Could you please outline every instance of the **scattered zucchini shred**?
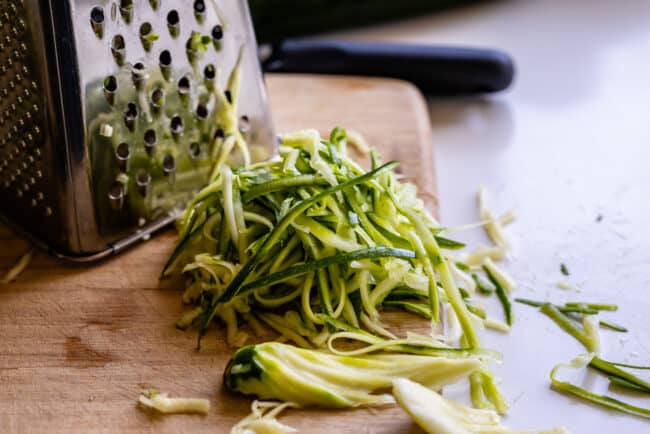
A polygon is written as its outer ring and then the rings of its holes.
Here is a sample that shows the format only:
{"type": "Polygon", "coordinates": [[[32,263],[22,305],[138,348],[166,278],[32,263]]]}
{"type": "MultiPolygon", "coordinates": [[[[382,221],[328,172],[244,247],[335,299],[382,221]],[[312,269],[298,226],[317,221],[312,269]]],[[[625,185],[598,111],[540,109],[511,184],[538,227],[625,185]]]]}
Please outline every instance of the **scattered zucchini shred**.
{"type": "Polygon", "coordinates": [[[33,256],[33,249],[30,249],[27,253],[22,256],[14,266],[7,271],[5,275],[0,282],[0,283],[5,284],[12,282],[22,274],[27,267],[31,261],[33,256]]]}
{"type": "Polygon", "coordinates": [[[293,403],[286,403],[267,401],[256,401],[251,404],[251,414],[239,422],[231,429],[230,434],[285,434],[297,432],[297,430],[281,423],[276,419],[279,414],[287,408],[297,408],[298,406],[293,403]]]}
{"type": "Polygon", "coordinates": [[[434,391],[423,386],[406,379],[398,379],[393,382],[393,394],[398,403],[425,432],[432,434],[491,434],[495,433],[504,434],[569,434],[565,428],[557,428],[549,430],[511,430],[500,424],[500,416],[492,410],[473,409],[446,399],[434,391]]]}
{"type": "Polygon", "coordinates": [[[593,353],[588,355],[580,355],[567,364],[558,364],[551,370],[550,377],[552,388],[562,393],[575,396],[592,403],[615,410],[645,418],[650,418],[650,408],[639,407],[619,400],[607,395],[600,395],[568,382],[557,379],[557,371],[562,368],[579,369],[589,366],[606,373],[610,373],[614,371],[613,377],[619,379],[614,381],[620,385],[621,381],[644,390],[643,384],[649,385],[636,377],[632,375],[628,376],[624,375],[620,377],[622,371],[616,369],[616,365],[594,357],[593,353]]]}
{"type": "Polygon", "coordinates": [[[394,403],[392,395],[375,393],[390,388],[393,380],[400,378],[408,378],[427,387],[436,389],[455,382],[482,368],[483,362],[477,357],[453,358],[406,354],[386,354],[351,356],[339,356],[315,350],[309,350],[275,342],[268,342],[239,349],[228,364],[224,376],[224,384],[228,390],[260,398],[292,402],[300,406],[317,406],[329,408],[342,408],[366,405],[385,405],[394,403]]]}
{"type": "Polygon", "coordinates": [[[154,390],[145,390],[140,396],[138,402],[145,407],[152,409],[164,414],[176,414],[191,413],[208,414],[210,407],[210,403],[208,399],[192,398],[171,398],[165,393],[160,393],[154,390]]]}

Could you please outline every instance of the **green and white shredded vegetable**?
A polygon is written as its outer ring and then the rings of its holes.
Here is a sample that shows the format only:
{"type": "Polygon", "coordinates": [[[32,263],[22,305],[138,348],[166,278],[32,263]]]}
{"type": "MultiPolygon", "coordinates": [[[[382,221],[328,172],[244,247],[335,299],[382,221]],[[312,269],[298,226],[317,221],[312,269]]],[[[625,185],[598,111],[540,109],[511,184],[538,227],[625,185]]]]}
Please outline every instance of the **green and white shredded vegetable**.
{"type": "MultiPolygon", "coordinates": [[[[645,418],[650,418],[650,408],[645,408],[636,406],[607,395],[600,395],[568,382],[557,379],[557,371],[562,368],[578,369],[589,366],[608,373],[615,372],[613,378],[619,378],[618,384],[622,381],[634,385],[641,389],[636,391],[646,392],[648,383],[641,380],[637,377],[616,368],[615,364],[596,358],[592,355],[582,355],[577,357],[568,364],[559,364],[554,367],[550,374],[551,385],[556,390],[560,392],[578,397],[586,401],[611,409],[645,418]],[[620,376],[622,373],[627,375],[620,376]]],[[[640,369],[648,369],[645,366],[640,369]]]]}
{"type": "Polygon", "coordinates": [[[430,388],[437,389],[455,382],[480,369],[483,363],[479,357],[450,358],[438,356],[403,354],[387,354],[348,356],[333,355],[321,351],[304,349],[275,342],[269,342],[245,347],[237,351],[227,368],[224,377],[224,384],[228,390],[258,397],[296,403],[301,406],[316,406],[334,408],[392,404],[394,400],[390,394],[374,393],[388,390],[395,379],[406,378],[430,388]]]}
{"type": "Polygon", "coordinates": [[[191,413],[208,414],[210,407],[210,403],[208,399],[194,398],[171,398],[165,393],[160,393],[154,390],[148,390],[142,392],[139,398],[139,404],[147,408],[152,409],[164,414],[174,414],[191,413]]]}
{"type": "Polygon", "coordinates": [[[512,430],[501,425],[499,415],[491,410],[472,409],[444,398],[436,392],[421,385],[405,379],[398,379],[393,382],[393,393],[398,403],[425,432],[432,434],[569,434],[565,428],[558,428],[547,430],[512,430]]]}
{"type": "MultiPolygon", "coordinates": [[[[401,182],[395,172],[396,162],[382,163],[377,153],[371,152],[371,170],[366,170],[348,155],[346,131],[337,127],[326,141],[314,129],[283,135],[277,159],[233,169],[218,164],[211,183],[196,195],[178,221],[180,239],[163,271],[164,276],[179,269],[187,281],[183,300],[191,308],[177,323],[180,328],[198,327],[200,341],[217,318],[226,324],[228,344],[242,347],[249,338],[249,332],[259,333],[265,326],[276,331],[281,338],[307,348],[324,348],[330,336],[337,332],[353,332],[384,339],[398,338],[381,322],[384,310],[401,310],[430,320],[434,331],[440,317],[439,306],[448,304],[462,334],[464,349],[479,350],[481,346],[475,329],[477,324],[507,330],[509,326],[487,318],[481,305],[470,298],[476,287],[474,274],[483,272],[481,267],[487,263],[493,279],[501,284],[503,295],[514,288],[512,280],[489,260],[501,258],[508,244],[501,239],[498,253],[490,251],[473,253],[471,266],[456,251],[465,245],[447,237],[446,230],[427,210],[414,185],[401,182]]],[[[488,366],[484,365],[481,370],[480,396],[484,397],[476,404],[506,412],[507,405],[497,389],[488,366]]],[[[500,227],[514,218],[511,213],[496,221],[483,207],[484,225],[500,227]]]]}
{"type": "Polygon", "coordinates": [[[288,408],[294,408],[299,407],[295,404],[286,402],[285,403],[269,401],[256,401],[251,404],[251,414],[232,427],[230,434],[285,434],[297,432],[297,430],[281,423],[277,420],[277,416],[283,411],[288,408]]]}
{"type": "MultiPolygon", "coordinates": [[[[495,262],[506,258],[511,244],[503,228],[516,218],[512,211],[498,218],[488,207],[484,188],[478,194],[480,223],[445,229],[426,209],[414,185],[400,182],[395,161],[384,164],[358,133],[351,135],[349,143],[371,159],[368,171],[348,156],[348,135],[337,127],[326,141],[314,129],[283,135],[277,158],[250,165],[245,141],[236,131],[236,117],[220,122],[232,127],[218,148],[210,184],[197,194],[178,220],[180,238],[163,271],[164,276],[179,270],[187,282],[182,301],[190,307],[177,323],[178,328],[198,327],[198,344],[218,318],[225,325],[228,344],[239,348],[247,344],[251,332],[258,338],[270,328],[279,334],[278,342],[246,346],[236,352],[224,375],[228,390],[282,402],[254,402],[252,414],[234,427],[232,433],[280,433],[293,431],[274,417],[287,406],[349,407],[393,403],[393,396],[384,393],[391,385],[398,402],[426,432],[447,433],[562,433],[563,429],[544,431],[512,431],[500,425],[499,418],[507,409],[488,364],[501,356],[481,346],[475,329],[485,327],[508,333],[515,319],[510,294],[517,287],[515,280],[495,262]],[[431,321],[430,337],[409,332],[400,338],[381,321],[385,310],[400,310],[431,321]],[[468,377],[474,410],[446,400],[431,390],[464,377],[468,377]],[[494,245],[463,252],[465,244],[449,238],[449,233],[480,226],[494,245]],[[485,308],[474,296],[495,296],[502,305],[505,322],[488,317],[485,308]],[[247,164],[234,169],[226,165],[228,156],[237,146],[247,164]],[[442,309],[448,321],[445,336],[435,335],[442,309]],[[296,347],[280,343],[290,340],[296,347]]],[[[617,310],[616,304],[569,302],[562,305],[524,299],[514,301],[534,306],[583,344],[593,354],[600,350],[599,326],[623,333],[627,328],[599,318],[600,312],[617,310]]],[[[650,383],[620,368],[644,369],[588,356],[573,361],[572,367],[587,365],[606,374],[611,384],[639,393],[650,393],[650,383]]],[[[648,411],[604,395],[598,395],[556,378],[557,365],[550,374],[553,388],[611,408],[648,418],[648,411]]],[[[141,396],[141,403],[166,412],[186,406],[163,395],[141,396]]],[[[239,77],[232,76],[233,89],[239,77]]]]}

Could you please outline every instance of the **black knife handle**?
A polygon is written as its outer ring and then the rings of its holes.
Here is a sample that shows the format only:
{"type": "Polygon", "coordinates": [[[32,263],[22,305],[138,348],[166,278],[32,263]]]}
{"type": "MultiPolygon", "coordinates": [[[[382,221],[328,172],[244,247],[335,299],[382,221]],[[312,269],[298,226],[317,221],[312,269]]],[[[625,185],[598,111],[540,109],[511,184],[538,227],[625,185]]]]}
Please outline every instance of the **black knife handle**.
{"type": "Polygon", "coordinates": [[[426,93],[440,95],[457,95],[496,92],[506,89],[512,83],[514,75],[514,64],[509,55],[499,50],[432,45],[422,45],[318,39],[294,39],[283,41],[274,47],[273,56],[262,65],[267,72],[312,73],[390,77],[410,81],[426,93]]]}

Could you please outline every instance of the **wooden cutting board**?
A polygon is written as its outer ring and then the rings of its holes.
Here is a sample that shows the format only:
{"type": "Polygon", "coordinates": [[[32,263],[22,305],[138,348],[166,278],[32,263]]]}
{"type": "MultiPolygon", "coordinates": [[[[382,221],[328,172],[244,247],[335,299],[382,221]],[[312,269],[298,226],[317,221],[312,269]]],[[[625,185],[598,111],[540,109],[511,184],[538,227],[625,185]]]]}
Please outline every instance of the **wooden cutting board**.
{"type": "MultiPolygon", "coordinates": [[[[176,330],[173,324],[183,310],[180,300],[182,285],[177,279],[159,281],[158,276],[176,238],[173,229],[167,231],[117,257],[92,266],[76,266],[59,262],[39,252],[24,274],[15,283],[0,286],[0,431],[19,433],[88,433],[92,432],[227,433],[234,424],[248,413],[250,400],[229,395],[221,390],[222,373],[232,352],[224,343],[223,329],[211,331],[199,352],[195,351],[195,333],[176,330]],[[212,406],[209,416],[183,415],[162,416],[140,410],[135,404],[140,391],[150,387],[178,396],[210,398],[212,406]]],[[[418,91],[410,85],[394,80],[280,75],[267,78],[274,116],[279,132],[314,126],[326,134],[333,127],[339,125],[359,131],[382,152],[385,160],[402,160],[401,172],[409,179],[417,182],[428,204],[435,210],[437,206],[430,126],[426,105],[418,91]]],[[[420,432],[400,409],[360,409],[349,411],[289,411],[281,420],[305,433],[413,433],[420,432]]],[[[0,270],[5,271],[28,249],[28,243],[0,227],[0,270]]],[[[396,331],[427,326],[411,316],[398,316],[390,321],[396,331]]]]}

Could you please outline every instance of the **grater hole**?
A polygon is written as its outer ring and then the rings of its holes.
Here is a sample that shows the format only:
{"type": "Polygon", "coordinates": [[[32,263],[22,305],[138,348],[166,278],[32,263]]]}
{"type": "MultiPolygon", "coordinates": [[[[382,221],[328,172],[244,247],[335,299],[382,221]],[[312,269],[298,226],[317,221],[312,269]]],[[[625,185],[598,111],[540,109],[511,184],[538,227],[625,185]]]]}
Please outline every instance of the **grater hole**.
{"type": "Polygon", "coordinates": [[[194,11],[197,13],[204,13],[206,9],[205,4],[203,0],[195,0],[194,5],[194,11]]]}
{"type": "Polygon", "coordinates": [[[151,175],[144,169],[139,169],[137,173],[135,175],[135,183],[138,187],[139,188],[143,187],[146,189],[151,183],[151,175]]]}
{"type": "Polygon", "coordinates": [[[202,23],[204,19],[206,10],[205,2],[202,0],[195,0],[193,7],[194,9],[194,14],[196,19],[198,23],[202,23]]]}
{"type": "Polygon", "coordinates": [[[153,10],[157,10],[159,6],[159,0],[149,0],[150,5],[153,10]]]}
{"type": "Polygon", "coordinates": [[[198,119],[202,121],[207,119],[209,112],[207,106],[204,104],[199,104],[196,109],[196,115],[198,119]]]}
{"type": "Polygon", "coordinates": [[[151,129],[150,129],[145,132],[144,137],[144,144],[146,152],[150,155],[152,154],[157,144],[157,135],[155,130],[151,129]]]}
{"type": "Polygon", "coordinates": [[[185,76],[179,80],[178,85],[178,92],[180,97],[184,104],[185,102],[186,104],[191,88],[191,83],[189,77],[185,76]]]}
{"type": "Polygon", "coordinates": [[[113,105],[115,100],[115,95],[118,87],[118,83],[117,79],[114,75],[110,75],[104,79],[103,89],[104,95],[107,101],[111,105],[113,105]]]}
{"type": "Polygon", "coordinates": [[[175,160],[173,156],[168,154],[164,156],[163,163],[163,173],[168,176],[175,172],[176,168],[175,160]]]}
{"type": "Polygon", "coordinates": [[[204,76],[204,83],[205,85],[208,90],[213,90],[214,86],[214,82],[216,77],[216,69],[214,65],[213,64],[210,64],[206,65],[203,72],[204,76]]]}
{"type": "Polygon", "coordinates": [[[148,188],[151,182],[151,175],[144,169],[139,169],[136,174],[136,184],[138,192],[142,197],[146,196],[148,188]]]}
{"type": "Polygon", "coordinates": [[[221,41],[224,35],[223,31],[223,27],[220,25],[215,25],[211,31],[211,35],[214,41],[221,41]]]}
{"type": "Polygon", "coordinates": [[[154,40],[158,37],[154,36],[152,24],[148,22],[144,22],[140,27],[139,31],[140,37],[143,47],[146,51],[150,51],[154,40]]]}
{"type": "Polygon", "coordinates": [[[231,105],[232,103],[232,95],[230,90],[226,90],[224,93],[225,96],[227,100],[231,105]]]}
{"type": "Polygon", "coordinates": [[[180,135],[183,133],[184,129],[183,121],[181,117],[177,115],[172,118],[170,123],[170,127],[173,135],[180,135]]]}
{"type": "Polygon", "coordinates": [[[96,35],[100,38],[104,37],[103,36],[105,17],[103,8],[99,6],[95,6],[91,11],[90,18],[91,26],[96,35]]]}
{"type": "Polygon", "coordinates": [[[127,24],[131,22],[133,11],[133,0],[120,0],[119,5],[120,12],[122,16],[122,17],[127,24]]]}
{"type": "Polygon", "coordinates": [[[180,22],[180,18],[179,14],[177,10],[173,10],[168,13],[167,17],[167,21],[169,25],[178,25],[180,22]]]}
{"type": "Polygon", "coordinates": [[[156,88],[152,93],[151,98],[151,102],[153,110],[158,113],[161,110],[165,103],[165,94],[164,90],[160,88],[156,88]]]}
{"type": "Polygon", "coordinates": [[[180,32],[180,18],[179,14],[177,10],[171,10],[167,15],[167,23],[169,32],[172,37],[177,37],[180,32]]]}
{"type": "Polygon", "coordinates": [[[117,146],[116,153],[116,158],[119,166],[121,170],[126,170],[127,163],[130,157],[130,152],[129,145],[125,142],[124,142],[117,146]]]}
{"type": "Polygon", "coordinates": [[[198,159],[199,158],[201,154],[201,150],[200,143],[196,142],[192,142],[190,145],[189,152],[190,157],[194,160],[198,159]]]}
{"type": "Polygon", "coordinates": [[[143,63],[142,62],[138,62],[133,65],[132,72],[132,79],[136,88],[140,88],[145,79],[145,67],[143,63]]]}
{"type": "Polygon", "coordinates": [[[111,50],[114,58],[117,64],[121,66],[124,62],[125,50],[125,38],[120,34],[118,34],[113,37],[111,45],[111,50]]]}
{"type": "Polygon", "coordinates": [[[91,21],[94,23],[99,24],[103,24],[105,20],[105,17],[103,8],[99,6],[95,6],[91,11],[91,21]]]}
{"type": "Polygon", "coordinates": [[[163,77],[167,80],[170,78],[171,74],[172,57],[169,50],[165,50],[160,53],[159,59],[159,64],[163,77]]]}
{"type": "Polygon", "coordinates": [[[117,210],[121,210],[123,206],[125,193],[123,184],[119,182],[114,182],[111,186],[109,190],[108,195],[109,203],[112,209],[117,210]]]}
{"type": "Polygon", "coordinates": [[[135,124],[138,114],[138,109],[135,103],[132,102],[127,104],[127,107],[125,111],[125,117],[124,115],[125,124],[130,131],[133,131],[135,128],[135,124]]]}
{"type": "Polygon", "coordinates": [[[123,36],[119,34],[115,35],[113,39],[112,46],[114,49],[123,50],[125,47],[125,40],[123,36]]]}
{"type": "Polygon", "coordinates": [[[152,23],[146,22],[141,25],[139,32],[141,37],[146,37],[152,34],[153,28],[151,24],[152,23]]]}
{"type": "Polygon", "coordinates": [[[223,129],[219,128],[215,131],[214,137],[215,141],[217,139],[224,139],[225,137],[225,133],[223,129]]]}

